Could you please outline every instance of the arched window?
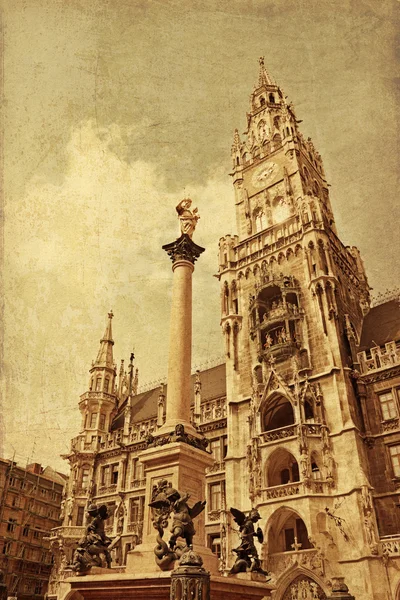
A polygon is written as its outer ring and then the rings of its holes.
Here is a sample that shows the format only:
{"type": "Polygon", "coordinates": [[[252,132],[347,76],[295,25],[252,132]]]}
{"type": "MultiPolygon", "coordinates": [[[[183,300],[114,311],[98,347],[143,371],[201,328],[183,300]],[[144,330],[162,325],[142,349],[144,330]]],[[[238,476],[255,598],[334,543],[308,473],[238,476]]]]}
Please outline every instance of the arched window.
{"type": "Polygon", "coordinates": [[[289,400],[283,396],[277,396],[269,401],[263,415],[263,431],[270,431],[294,424],[294,415],[293,408],[289,400]]]}
{"type": "Polygon", "coordinates": [[[101,377],[97,377],[96,380],[96,391],[101,391],[101,377]]]}
{"type": "Polygon", "coordinates": [[[109,377],[106,377],[104,383],[104,392],[109,393],[109,389],[110,379],[109,377]]]}
{"type": "Polygon", "coordinates": [[[306,399],[304,405],[304,414],[306,422],[313,422],[314,420],[314,412],[312,404],[309,400],[306,399]]]}
{"type": "Polygon", "coordinates": [[[307,528],[304,522],[297,513],[289,509],[285,508],[276,511],[271,518],[268,535],[268,553],[273,554],[283,552],[293,552],[296,548],[303,550],[312,548],[313,546],[310,542],[308,536],[307,528]]]}
{"type": "Polygon", "coordinates": [[[265,99],[262,95],[260,98],[260,106],[266,105],[265,104],[265,99]]]}
{"type": "Polygon", "coordinates": [[[274,94],[270,93],[272,94],[269,94],[269,102],[271,103],[275,103],[275,99],[274,94]]]}
{"type": "Polygon", "coordinates": [[[266,217],[263,211],[262,210],[258,210],[255,214],[255,224],[256,232],[262,231],[262,230],[266,228],[267,224],[266,223],[266,217]]]}
{"type": "Polygon", "coordinates": [[[273,487],[287,484],[288,483],[300,481],[299,468],[298,464],[294,456],[285,449],[280,448],[273,452],[268,461],[267,465],[266,482],[268,487],[273,487]]]}

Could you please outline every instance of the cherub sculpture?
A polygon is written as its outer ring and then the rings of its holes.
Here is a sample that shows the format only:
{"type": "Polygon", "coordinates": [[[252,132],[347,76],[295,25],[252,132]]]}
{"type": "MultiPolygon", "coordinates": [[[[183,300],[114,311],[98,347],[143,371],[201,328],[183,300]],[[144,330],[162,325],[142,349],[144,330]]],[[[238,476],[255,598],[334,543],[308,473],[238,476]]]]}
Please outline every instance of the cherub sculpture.
{"type": "Polygon", "coordinates": [[[153,526],[158,530],[157,541],[157,545],[154,550],[156,557],[156,561],[162,570],[166,570],[171,567],[172,563],[183,553],[184,549],[192,547],[195,530],[193,523],[193,519],[201,513],[204,509],[206,501],[200,501],[196,503],[190,508],[187,502],[190,496],[188,493],[181,493],[175,489],[164,479],[153,491],[153,500],[148,504],[153,510],[153,526]],[[168,525],[168,520],[171,513],[173,513],[171,530],[171,536],[168,545],[163,539],[164,530],[168,525]],[[185,545],[177,543],[178,538],[183,538],[185,541],[185,545]]]}
{"type": "Polygon", "coordinates": [[[176,210],[178,214],[180,222],[181,232],[182,235],[185,234],[192,238],[193,233],[200,216],[197,208],[194,208],[192,212],[190,209],[192,202],[192,200],[188,198],[184,198],[176,207],[176,210]]]}
{"type": "Polygon", "coordinates": [[[254,572],[258,572],[265,575],[269,574],[262,569],[260,560],[258,556],[258,552],[254,543],[254,537],[261,543],[264,541],[263,532],[259,526],[256,531],[253,525],[261,519],[258,510],[252,509],[247,517],[241,510],[230,508],[230,511],[233,516],[235,521],[239,526],[239,530],[241,539],[241,543],[239,547],[233,550],[237,555],[236,560],[229,573],[234,574],[247,571],[254,572]]]}
{"type": "Polygon", "coordinates": [[[111,557],[109,547],[112,542],[110,538],[105,535],[104,525],[104,521],[109,517],[106,505],[97,506],[93,504],[88,507],[87,512],[92,519],[87,527],[85,536],[79,541],[79,545],[74,554],[72,568],[76,571],[84,571],[89,569],[93,566],[103,567],[102,555],[104,556],[107,568],[111,568],[111,557]]]}

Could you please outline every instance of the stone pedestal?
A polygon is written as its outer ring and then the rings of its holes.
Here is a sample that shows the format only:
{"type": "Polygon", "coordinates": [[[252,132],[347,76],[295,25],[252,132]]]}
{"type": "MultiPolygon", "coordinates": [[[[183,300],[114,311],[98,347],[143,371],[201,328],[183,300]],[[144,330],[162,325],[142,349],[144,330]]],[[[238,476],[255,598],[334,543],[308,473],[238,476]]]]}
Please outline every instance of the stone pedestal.
{"type": "Polygon", "coordinates": [[[355,600],[355,597],[350,594],[347,586],[344,581],[344,577],[332,577],[332,591],[331,595],[326,600],[355,600]]]}
{"type": "MultiPolygon", "coordinates": [[[[147,449],[140,454],[140,460],[144,465],[146,476],[146,495],[142,543],[127,554],[126,573],[145,572],[153,572],[158,570],[155,560],[154,550],[157,533],[152,524],[151,511],[148,504],[151,500],[153,489],[161,479],[166,479],[172,487],[182,492],[190,493],[189,505],[193,506],[197,501],[205,499],[205,469],[213,464],[213,460],[210,454],[182,442],[178,442],[147,449]]],[[[203,560],[204,567],[213,574],[218,573],[218,558],[206,547],[205,532],[205,515],[208,506],[194,521],[196,532],[194,539],[194,548],[203,560]]],[[[165,541],[169,541],[169,527],[165,532],[165,541]]]]}

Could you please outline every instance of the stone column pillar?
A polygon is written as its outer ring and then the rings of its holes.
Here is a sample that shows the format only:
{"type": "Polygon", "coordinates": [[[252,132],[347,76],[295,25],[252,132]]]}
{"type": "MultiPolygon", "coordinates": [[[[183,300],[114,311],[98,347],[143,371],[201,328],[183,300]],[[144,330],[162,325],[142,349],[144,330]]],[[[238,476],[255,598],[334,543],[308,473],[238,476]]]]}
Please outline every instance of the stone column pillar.
{"type": "Polygon", "coordinates": [[[194,427],[190,424],[191,372],[192,330],[192,275],[195,262],[204,249],[194,243],[188,234],[183,234],[175,242],[162,246],[172,259],[173,279],[172,304],[171,309],[167,396],[166,411],[166,421],[158,433],[169,431],[173,430],[177,424],[183,424],[187,433],[196,434],[194,427]]]}

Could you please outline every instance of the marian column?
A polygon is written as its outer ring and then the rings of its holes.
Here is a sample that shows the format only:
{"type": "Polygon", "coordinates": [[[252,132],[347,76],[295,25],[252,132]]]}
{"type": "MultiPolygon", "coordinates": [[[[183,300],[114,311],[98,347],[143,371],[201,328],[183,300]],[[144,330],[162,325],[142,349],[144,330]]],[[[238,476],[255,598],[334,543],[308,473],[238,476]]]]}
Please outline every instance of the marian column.
{"type": "MultiPolygon", "coordinates": [[[[163,247],[172,260],[173,280],[167,389],[166,421],[160,428],[146,438],[147,448],[140,453],[139,460],[144,464],[146,480],[146,491],[142,543],[128,553],[127,571],[144,572],[171,571],[175,563],[170,560],[172,554],[168,547],[175,544],[172,536],[174,519],[169,511],[165,518],[160,511],[166,502],[164,497],[168,489],[187,503],[191,510],[196,504],[202,504],[206,497],[205,482],[205,470],[215,462],[207,449],[207,441],[200,431],[190,423],[190,413],[192,392],[191,376],[192,324],[192,276],[195,262],[205,249],[193,243],[192,236],[199,217],[197,209],[191,210],[191,199],[183,199],[176,208],[180,222],[181,234],[179,238],[163,247]],[[158,545],[155,552],[154,547],[156,540],[158,545]]],[[[205,567],[213,573],[218,573],[218,558],[206,547],[205,532],[205,517],[206,511],[195,511],[194,524],[196,532],[192,543],[197,555],[201,556],[205,567]]],[[[182,543],[182,538],[178,536],[177,543],[182,543]]]]}
{"type": "Polygon", "coordinates": [[[188,199],[183,199],[176,208],[179,216],[181,231],[181,236],[175,241],[162,247],[172,259],[173,284],[170,328],[167,401],[166,410],[166,421],[161,432],[170,430],[178,425],[183,425],[186,432],[192,434],[197,434],[190,421],[191,375],[192,329],[192,274],[194,270],[194,264],[204,249],[193,242],[192,237],[199,215],[196,207],[192,212],[190,208],[192,201],[188,199]]]}

